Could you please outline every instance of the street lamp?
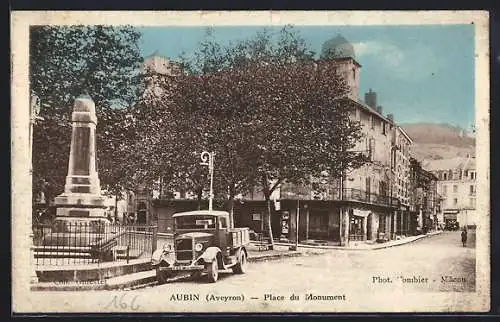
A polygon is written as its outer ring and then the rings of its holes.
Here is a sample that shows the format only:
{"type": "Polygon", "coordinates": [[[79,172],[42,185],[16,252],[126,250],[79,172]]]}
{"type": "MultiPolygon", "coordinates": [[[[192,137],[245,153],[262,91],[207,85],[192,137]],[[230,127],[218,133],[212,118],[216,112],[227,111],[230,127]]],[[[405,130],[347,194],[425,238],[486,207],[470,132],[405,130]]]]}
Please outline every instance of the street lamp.
{"type": "Polygon", "coordinates": [[[32,159],[33,139],[33,132],[34,124],[35,124],[37,120],[43,120],[43,118],[39,116],[41,106],[40,102],[40,98],[37,95],[33,94],[31,96],[30,106],[29,113],[30,111],[29,134],[29,147],[30,147],[29,151],[30,171],[30,175],[32,175],[32,159]]]}
{"type": "Polygon", "coordinates": [[[213,208],[213,196],[214,198],[213,191],[213,182],[214,162],[215,152],[211,152],[203,151],[201,154],[201,158],[202,162],[200,162],[200,165],[205,165],[209,167],[210,179],[210,187],[209,206],[209,212],[212,212],[213,208]]]}

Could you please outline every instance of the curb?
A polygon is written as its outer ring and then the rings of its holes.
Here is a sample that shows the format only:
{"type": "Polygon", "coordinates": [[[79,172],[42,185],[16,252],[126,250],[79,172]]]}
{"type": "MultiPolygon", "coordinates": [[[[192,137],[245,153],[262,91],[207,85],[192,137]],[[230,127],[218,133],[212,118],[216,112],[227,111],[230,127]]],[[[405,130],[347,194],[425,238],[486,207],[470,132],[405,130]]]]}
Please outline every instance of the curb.
{"type": "Polygon", "coordinates": [[[442,233],[434,233],[432,234],[420,235],[413,239],[405,242],[404,243],[400,243],[389,245],[383,245],[383,244],[379,247],[374,247],[368,250],[375,250],[399,246],[412,243],[418,240],[429,237],[441,234],[442,233]]]}
{"type": "MultiPolygon", "coordinates": [[[[132,280],[120,283],[110,283],[106,279],[103,284],[96,284],[97,282],[96,280],[94,284],[90,283],[75,284],[77,283],[60,284],[51,282],[47,282],[39,283],[30,287],[32,291],[87,291],[110,290],[120,290],[124,289],[133,288],[137,286],[151,283],[156,282],[156,278],[155,271],[152,270],[150,271],[139,272],[146,276],[137,278],[132,280]]],[[[123,275],[118,277],[128,276],[127,275],[123,275]]]]}
{"type": "MultiPolygon", "coordinates": [[[[300,244],[297,246],[300,248],[319,249],[330,250],[356,251],[368,251],[381,249],[393,247],[408,244],[414,242],[423,238],[429,237],[441,234],[441,232],[437,233],[433,233],[424,235],[419,235],[414,238],[410,240],[401,240],[404,241],[400,243],[388,244],[390,245],[379,244],[375,246],[365,247],[356,247],[334,246],[316,246],[312,245],[300,244]]],[[[275,242],[275,245],[284,246],[289,246],[293,244],[275,242]]]]}
{"type": "Polygon", "coordinates": [[[305,255],[301,252],[297,252],[289,253],[291,252],[288,253],[278,254],[264,255],[266,254],[249,257],[248,258],[248,262],[255,262],[271,260],[275,260],[283,258],[292,257],[299,257],[305,255]]]}
{"type": "MultiPolygon", "coordinates": [[[[102,285],[97,281],[81,282],[80,284],[76,283],[72,283],[40,282],[31,286],[31,291],[85,291],[108,290],[114,290],[133,289],[140,288],[144,286],[151,285],[156,283],[156,272],[153,270],[149,270],[115,277],[107,280],[102,285]],[[112,280],[123,278],[124,276],[138,274],[138,278],[123,282],[115,282],[112,280]]],[[[248,257],[248,262],[258,262],[293,257],[299,257],[305,254],[302,252],[291,252],[293,253],[273,254],[267,255],[265,254],[248,257]]]]}

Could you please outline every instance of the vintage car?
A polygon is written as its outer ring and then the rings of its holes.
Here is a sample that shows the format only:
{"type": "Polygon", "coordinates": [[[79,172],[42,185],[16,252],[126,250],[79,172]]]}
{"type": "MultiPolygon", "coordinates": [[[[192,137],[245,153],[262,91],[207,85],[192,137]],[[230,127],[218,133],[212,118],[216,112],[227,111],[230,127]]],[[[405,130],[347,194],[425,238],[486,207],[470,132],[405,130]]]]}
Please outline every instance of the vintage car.
{"type": "Polygon", "coordinates": [[[229,213],[224,211],[199,210],[195,211],[177,213],[173,215],[174,225],[174,243],[165,245],[154,252],[152,256],[152,265],[156,270],[157,281],[162,284],[179,272],[191,272],[191,276],[196,277],[206,275],[208,281],[213,283],[217,281],[219,270],[232,268],[233,272],[239,274],[244,274],[248,255],[246,248],[250,241],[248,228],[234,228],[229,225],[229,213]]]}

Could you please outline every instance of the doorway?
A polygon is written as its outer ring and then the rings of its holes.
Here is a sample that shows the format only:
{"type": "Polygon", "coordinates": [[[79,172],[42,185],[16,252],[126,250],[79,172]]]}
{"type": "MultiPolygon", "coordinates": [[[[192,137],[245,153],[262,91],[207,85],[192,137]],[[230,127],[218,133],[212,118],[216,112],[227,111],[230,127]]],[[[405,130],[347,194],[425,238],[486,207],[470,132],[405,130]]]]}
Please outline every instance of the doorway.
{"type": "Polygon", "coordinates": [[[328,211],[322,210],[311,209],[309,213],[309,225],[308,230],[309,228],[308,234],[310,239],[321,239],[326,240],[329,238],[328,227],[328,211]]]}

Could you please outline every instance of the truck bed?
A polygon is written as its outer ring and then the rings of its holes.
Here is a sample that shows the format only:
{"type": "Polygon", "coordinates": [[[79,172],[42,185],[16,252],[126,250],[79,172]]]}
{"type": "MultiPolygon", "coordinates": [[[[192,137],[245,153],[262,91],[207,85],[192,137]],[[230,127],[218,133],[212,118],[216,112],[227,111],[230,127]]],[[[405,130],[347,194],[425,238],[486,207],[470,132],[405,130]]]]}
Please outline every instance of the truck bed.
{"type": "Polygon", "coordinates": [[[249,232],[249,228],[247,227],[243,227],[245,228],[232,228],[228,229],[228,245],[233,248],[244,246],[250,243],[249,232]]]}

